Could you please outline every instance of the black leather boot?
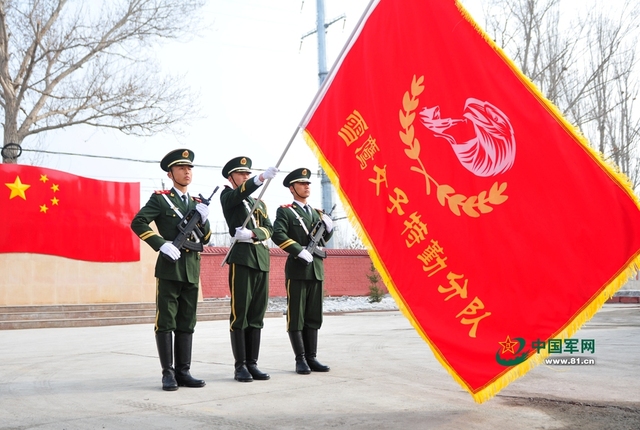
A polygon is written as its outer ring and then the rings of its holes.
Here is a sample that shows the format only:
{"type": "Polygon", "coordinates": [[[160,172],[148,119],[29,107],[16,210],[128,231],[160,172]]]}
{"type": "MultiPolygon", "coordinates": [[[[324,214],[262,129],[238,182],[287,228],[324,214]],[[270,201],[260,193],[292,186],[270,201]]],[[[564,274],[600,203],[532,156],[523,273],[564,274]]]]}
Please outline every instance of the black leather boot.
{"type": "Polygon", "coordinates": [[[205,381],[193,378],[190,373],[190,369],[192,350],[192,334],[190,333],[175,332],[174,348],[175,356],[175,376],[178,386],[195,387],[205,387],[205,381]]]}
{"type": "Polygon", "coordinates": [[[245,331],[246,361],[246,366],[249,372],[252,376],[254,380],[270,380],[270,375],[259,370],[257,366],[257,362],[259,354],[261,335],[261,329],[257,329],[249,327],[245,331]]]}
{"type": "Polygon", "coordinates": [[[245,334],[244,330],[237,329],[230,331],[232,351],[235,361],[234,379],[240,382],[252,382],[253,378],[246,366],[246,355],[245,334]]]}
{"type": "Polygon", "coordinates": [[[173,353],[172,349],[173,339],[172,332],[162,332],[155,335],[159,358],[161,363],[162,371],[162,389],[166,391],[174,391],[178,389],[178,385],[175,376],[175,372],[173,366],[173,353]]]}
{"type": "Polygon", "coordinates": [[[328,372],[330,369],[330,367],[322,364],[316,359],[317,347],[318,329],[304,328],[303,331],[303,337],[305,348],[305,357],[309,367],[310,367],[311,371],[320,372],[328,372]]]}
{"type": "Polygon", "coordinates": [[[305,352],[303,338],[301,331],[289,331],[289,336],[291,343],[295,356],[296,365],[295,369],[297,374],[310,374],[311,370],[306,361],[305,356],[305,352]]]}

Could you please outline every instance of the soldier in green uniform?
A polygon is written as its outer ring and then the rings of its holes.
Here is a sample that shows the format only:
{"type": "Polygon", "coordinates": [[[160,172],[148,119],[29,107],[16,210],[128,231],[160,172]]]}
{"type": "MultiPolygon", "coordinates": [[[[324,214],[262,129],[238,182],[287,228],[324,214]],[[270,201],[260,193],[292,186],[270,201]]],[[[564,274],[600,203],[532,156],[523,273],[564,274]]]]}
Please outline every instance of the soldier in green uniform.
{"type": "Polygon", "coordinates": [[[254,379],[259,380],[267,380],[271,377],[257,368],[260,345],[261,331],[269,297],[269,270],[270,262],[269,251],[266,242],[273,234],[273,226],[268,217],[266,205],[260,200],[245,227],[242,226],[254,205],[256,200],[249,196],[260,187],[266,180],[274,178],[277,171],[276,167],[270,167],[263,173],[250,178],[252,162],[249,157],[235,157],[222,168],[222,175],[229,180],[231,186],[226,186],[220,196],[223,213],[231,235],[236,239],[229,252],[227,260],[229,267],[229,282],[231,298],[230,330],[231,344],[235,362],[234,379],[241,382],[250,382],[254,379]]]}
{"type": "Polygon", "coordinates": [[[305,168],[300,168],[293,171],[284,178],[283,185],[289,189],[294,199],[293,203],[281,206],[277,211],[274,226],[273,242],[289,254],[285,267],[287,299],[287,329],[295,357],[297,374],[308,374],[312,371],[319,372],[328,372],[330,368],[316,360],[318,332],[323,322],[323,290],[324,270],[322,258],[310,253],[306,248],[310,241],[310,236],[315,225],[322,221],[325,225],[324,242],[331,240],[333,223],[330,217],[321,211],[312,209],[307,203],[310,192],[310,170],[305,168]]]}
{"type": "Polygon", "coordinates": [[[201,256],[199,252],[176,248],[172,242],[179,233],[178,226],[183,218],[193,207],[201,214],[201,222],[198,226],[204,235],[202,242],[207,244],[211,235],[210,225],[207,219],[209,212],[208,206],[188,194],[187,189],[192,180],[192,172],[194,153],[187,149],[179,149],[170,152],[162,159],[160,165],[174,184],[171,190],[156,191],[133,219],[130,227],[138,236],[159,253],[155,267],[155,275],[157,279],[155,337],[162,370],[162,389],[168,391],[178,390],[178,386],[201,387],[205,386],[205,381],[193,378],[190,373],[192,346],[192,338],[196,321],[201,256]],[[150,226],[150,222],[155,222],[158,234],[150,226]],[[174,356],[175,351],[175,369],[173,366],[174,356]]]}

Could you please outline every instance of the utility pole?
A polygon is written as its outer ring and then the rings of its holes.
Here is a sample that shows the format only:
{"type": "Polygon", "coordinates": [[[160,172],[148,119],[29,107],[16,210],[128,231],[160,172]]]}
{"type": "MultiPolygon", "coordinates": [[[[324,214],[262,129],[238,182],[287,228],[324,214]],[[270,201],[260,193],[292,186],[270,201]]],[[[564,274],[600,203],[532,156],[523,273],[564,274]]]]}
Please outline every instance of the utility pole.
{"type": "MultiPolygon", "coordinates": [[[[316,18],[316,28],[302,36],[301,41],[308,36],[317,33],[318,59],[318,69],[319,85],[321,87],[328,73],[326,62],[326,29],[331,25],[347,17],[343,14],[333,19],[329,22],[325,22],[324,0],[316,0],[316,7],[317,11],[316,18]]],[[[321,181],[322,203],[322,210],[330,210],[333,206],[333,191],[331,183],[324,170],[320,165],[319,169],[321,181]]],[[[325,246],[329,248],[333,248],[333,240],[330,240],[325,246]]]]}

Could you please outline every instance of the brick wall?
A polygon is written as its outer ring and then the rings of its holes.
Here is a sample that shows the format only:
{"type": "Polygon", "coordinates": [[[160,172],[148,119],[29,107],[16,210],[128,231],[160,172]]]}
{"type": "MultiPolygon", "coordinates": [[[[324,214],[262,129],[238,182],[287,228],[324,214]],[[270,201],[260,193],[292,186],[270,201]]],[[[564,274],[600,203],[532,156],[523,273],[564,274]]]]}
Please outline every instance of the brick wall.
{"type": "MultiPolygon", "coordinates": [[[[366,250],[326,249],[328,256],[325,262],[325,281],[324,285],[327,296],[368,296],[370,283],[367,275],[371,274],[371,260],[366,250]]],[[[228,250],[228,247],[205,247],[202,257],[201,268],[201,281],[203,298],[220,298],[229,296],[228,277],[228,265],[220,266],[228,250]]],[[[286,297],[284,270],[284,265],[288,254],[278,248],[271,248],[270,297],[286,297]]],[[[381,280],[377,285],[384,293],[388,292],[381,280]]]]}
{"type": "Polygon", "coordinates": [[[614,303],[633,304],[639,304],[640,302],[640,297],[636,296],[615,296],[611,298],[605,303],[614,303]]]}
{"type": "MultiPolygon", "coordinates": [[[[370,283],[367,276],[371,274],[371,260],[366,250],[326,249],[328,257],[325,261],[325,291],[328,296],[368,296],[370,283]]],[[[203,298],[223,298],[229,296],[228,277],[228,265],[220,266],[228,250],[228,247],[205,247],[202,257],[201,268],[201,281],[203,298]]],[[[286,297],[285,289],[284,266],[288,254],[278,248],[271,248],[270,297],[286,297]]],[[[638,289],[640,282],[636,278],[623,287],[608,303],[640,303],[640,297],[638,289]]],[[[380,280],[377,285],[385,294],[387,290],[380,280]]]]}

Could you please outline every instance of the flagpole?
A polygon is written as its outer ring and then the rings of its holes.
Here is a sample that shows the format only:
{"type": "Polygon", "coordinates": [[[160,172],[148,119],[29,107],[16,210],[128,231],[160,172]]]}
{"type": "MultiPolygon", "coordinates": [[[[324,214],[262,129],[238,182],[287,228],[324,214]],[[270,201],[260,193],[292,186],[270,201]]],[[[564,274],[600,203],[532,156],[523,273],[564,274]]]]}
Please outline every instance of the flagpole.
{"type": "MultiPolygon", "coordinates": [[[[272,179],[267,179],[264,184],[260,192],[243,223],[241,228],[245,228],[249,221],[253,213],[256,209],[271,180],[272,179]]],[[[278,168],[292,144],[299,130],[299,127],[297,127],[292,135],[283,152],[274,167],[278,168]]],[[[221,264],[221,267],[225,265],[228,259],[231,250],[236,242],[235,236],[234,236],[231,243],[226,255],[221,264]]]]}
{"type": "MultiPolygon", "coordinates": [[[[305,127],[309,120],[309,117],[318,105],[319,101],[332,81],[335,71],[341,63],[347,50],[356,36],[361,31],[363,21],[369,16],[371,11],[374,9],[374,5],[380,2],[380,0],[371,0],[368,5],[351,34],[347,42],[343,47],[337,59],[332,66],[330,71],[315,95],[300,121],[278,161],[275,166],[277,169],[288,151],[299,131],[305,127]]],[[[257,207],[261,198],[272,179],[267,179],[259,195],[251,208],[249,213],[243,223],[241,228],[245,228],[253,213],[257,207]]],[[[236,240],[233,236],[231,244],[221,264],[221,267],[225,265],[228,259],[231,250],[236,242],[236,240]]]]}

